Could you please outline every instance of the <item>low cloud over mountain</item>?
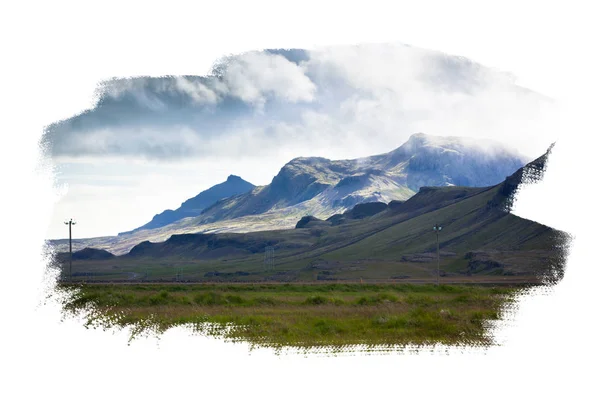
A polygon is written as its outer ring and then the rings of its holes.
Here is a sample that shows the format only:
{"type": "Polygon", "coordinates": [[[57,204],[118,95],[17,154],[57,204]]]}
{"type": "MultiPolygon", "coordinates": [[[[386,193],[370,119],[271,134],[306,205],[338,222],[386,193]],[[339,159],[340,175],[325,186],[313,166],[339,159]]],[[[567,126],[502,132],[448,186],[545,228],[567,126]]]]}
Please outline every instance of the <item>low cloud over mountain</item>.
{"type": "Polygon", "coordinates": [[[226,57],[216,63],[210,74],[198,76],[145,77],[107,81],[101,85],[96,107],[70,119],[49,126],[44,139],[53,158],[121,156],[166,160],[191,158],[209,154],[228,155],[308,141],[319,147],[343,141],[382,140],[382,147],[397,146],[397,135],[423,131],[436,134],[498,138],[500,131],[505,139],[525,134],[551,104],[550,100],[516,85],[514,76],[487,68],[463,58],[401,45],[345,46],[307,50],[263,50],[226,57]]]}

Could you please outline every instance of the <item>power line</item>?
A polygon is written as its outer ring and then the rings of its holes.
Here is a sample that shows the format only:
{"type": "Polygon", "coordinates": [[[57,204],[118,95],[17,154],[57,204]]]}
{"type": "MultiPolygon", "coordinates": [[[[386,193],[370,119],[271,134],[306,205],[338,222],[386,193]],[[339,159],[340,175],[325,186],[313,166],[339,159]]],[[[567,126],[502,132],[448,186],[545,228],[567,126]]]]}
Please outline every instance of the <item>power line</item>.
{"type": "Polygon", "coordinates": [[[76,225],[76,222],[72,220],[72,218],[68,221],[63,222],[68,225],[69,225],[69,272],[69,280],[72,281],[72,225],[76,225]]]}
{"type": "Polygon", "coordinates": [[[436,223],[436,224],[433,228],[434,231],[436,231],[437,249],[437,272],[436,283],[439,287],[440,267],[440,262],[439,243],[439,232],[443,229],[440,225],[436,223]]]}
{"type": "Polygon", "coordinates": [[[272,246],[266,246],[265,249],[265,256],[264,261],[265,269],[268,270],[274,270],[274,247],[272,246]]]}

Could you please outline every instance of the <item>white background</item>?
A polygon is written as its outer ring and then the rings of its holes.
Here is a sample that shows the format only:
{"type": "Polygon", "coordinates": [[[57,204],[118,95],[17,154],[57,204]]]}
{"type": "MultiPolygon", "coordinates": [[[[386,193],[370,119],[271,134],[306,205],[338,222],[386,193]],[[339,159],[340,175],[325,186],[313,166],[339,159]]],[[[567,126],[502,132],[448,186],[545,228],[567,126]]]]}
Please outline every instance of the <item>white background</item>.
{"type": "Polygon", "coordinates": [[[81,2],[22,2],[17,6],[2,6],[0,13],[1,123],[2,197],[2,330],[2,398],[164,398],[217,396],[229,398],[404,398],[408,396],[455,398],[593,398],[597,355],[597,302],[594,291],[598,276],[595,234],[597,202],[595,196],[598,75],[595,13],[591,2],[431,2],[264,2],[164,3],[103,1],[85,5],[81,2]],[[575,234],[565,279],[552,291],[526,297],[510,320],[496,332],[503,345],[483,352],[475,349],[439,349],[412,354],[322,356],[276,355],[269,351],[249,352],[247,345],[229,344],[173,330],[158,340],[138,340],[127,346],[127,332],[113,333],[84,329],[80,321],[61,321],[56,305],[42,306],[44,262],[40,251],[57,195],[50,171],[39,168],[37,144],[44,126],[92,106],[96,82],[113,76],[205,74],[216,57],[251,49],[396,41],[468,57],[483,64],[516,73],[520,84],[563,101],[561,134],[543,183],[524,189],[514,211],[519,215],[575,234]]]}

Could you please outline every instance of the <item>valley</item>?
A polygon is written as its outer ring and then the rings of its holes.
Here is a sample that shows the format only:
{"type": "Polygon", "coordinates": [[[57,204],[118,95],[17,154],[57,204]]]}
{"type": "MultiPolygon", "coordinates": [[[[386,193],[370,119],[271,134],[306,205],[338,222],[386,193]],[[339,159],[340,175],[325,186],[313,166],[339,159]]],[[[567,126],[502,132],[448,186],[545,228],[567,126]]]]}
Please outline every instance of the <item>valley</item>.
{"type": "MultiPolygon", "coordinates": [[[[410,280],[425,281],[437,279],[437,238],[431,227],[439,223],[444,229],[439,235],[440,257],[440,274],[446,281],[461,280],[473,276],[486,276],[488,281],[511,279],[534,284],[560,279],[563,273],[567,234],[511,214],[508,210],[523,176],[537,176],[543,169],[547,154],[521,168],[498,185],[480,188],[451,186],[443,187],[422,187],[417,194],[405,201],[362,203],[341,214],[336,214],[324,220],[314,217],[303,217],[293,229],[271,230],[243,233],[218,233],[176,234],[161,242],[144,241],[133,246],[128,253],[119,256],[87,248],[87,254],[77,251],[73,255],[73,280],[91,282],[126,281],[171,282],[258,282],[361,281],[410,280]],[[273,256],[267,256],[264,249],[273,247],[273,256]]],[[[68,254],[63,253],[58,255],[58,263],[65,267],[68,254]]]]}
{"type": "MultiPolygon", "coordinates": [[[[260,194],[273,188],[264,187],[216,201],[197,217],[188,217],[158,229],[163,229],[164,241],[136,240],[142,232],[157,231],[152,229],[120,235],[119,254],[89,246],[72,253],[58,251],[51,266],[59,270],[58,292],[65,293],[63,312],[84,315],[87,326],[131,328],[131,338],[151,332],[160,333],[174,326],[187,326],[197,333],[274,348],[292,347],[310,349],[320,346],[336,348],[361,344],[374,346],[443,344],[489,346],[495,343],[488,324],[502,318],[502,313],[526,287],[554,284],[563,278],[570,235],[509,213],[520,186],[541,180],[551,148],[544,155],[519,168],[496,184],[481,187],[452,185],[422,186],[412,195],[384,201],[380,197],[323,212],[303,215],[299,210],[341,186],[364,182],[364,178],[342,178],[307,200],[299,201],[309,196],[288,188],[296,204],[258,214],[246,214],[248,204],[257,204],[260,194]],[[184,225],[210,216],[220,215],[221,220],[213,223],[230,224],[255,218],[252,232],[232,232],[172,233],[172,225],[184,225]],[[276,220],[280,216],[281,229],[259,225],[270,214],[276,220]],[[436,233],[434,225],[444,228],[436,233]]],[[[304,182],[305,192],[315,182],[304,182]]]]}

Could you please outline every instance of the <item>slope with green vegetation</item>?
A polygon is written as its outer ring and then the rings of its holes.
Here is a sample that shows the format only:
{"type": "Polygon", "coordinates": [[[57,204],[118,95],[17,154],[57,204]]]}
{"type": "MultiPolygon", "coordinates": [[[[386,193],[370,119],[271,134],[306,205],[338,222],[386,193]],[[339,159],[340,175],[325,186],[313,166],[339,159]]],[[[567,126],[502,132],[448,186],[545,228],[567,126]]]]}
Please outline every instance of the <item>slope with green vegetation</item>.
{"type": "Polygon", "coordinates": [[[199,234],[172,235],[168,240],[159,243],[141,242],[126,255],[104,260],[87,260],[75,262],[73,268],[80,278],[95,281],[127,280],[188,281],[297,281],[330,280],[346,281],[403,279],[430,280],[437,276],[436,235],[431,228],[439,223],[444,227],[439,237],[440,251],[440,274],[448,281],[474,276],[485,276],[492,281],[519,277],[525,281],[556,280],[562,276],[567,235],[546,226],[509,214],[508,209],[518,187],[515,183],[524,176],[543,167],[546,155],[519,170],[500,184],[484,188],[454,187],[424,187],[414,196],[404,202],[392,202],[384,207],[377,206],[357,207],[358,211],[346,213],[344,219],[335,222],[310,218],[296,229],[247,233],[199,234]],[[274,269],[265,264],[265,249],[268,245],[275,248],[274,269]]]}

